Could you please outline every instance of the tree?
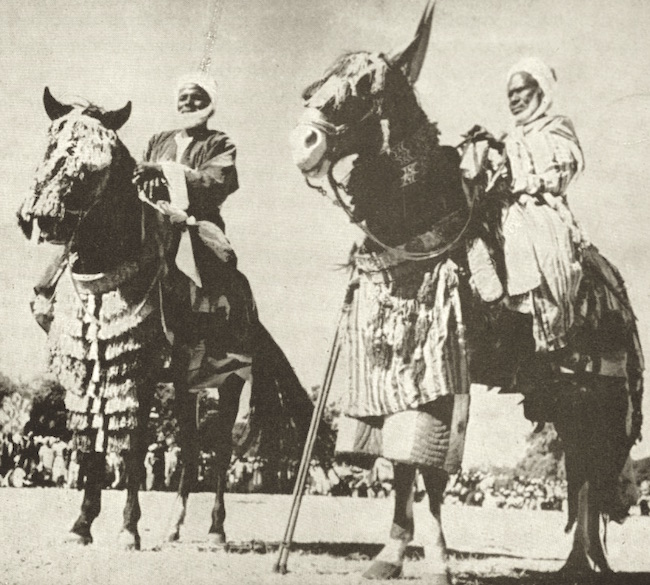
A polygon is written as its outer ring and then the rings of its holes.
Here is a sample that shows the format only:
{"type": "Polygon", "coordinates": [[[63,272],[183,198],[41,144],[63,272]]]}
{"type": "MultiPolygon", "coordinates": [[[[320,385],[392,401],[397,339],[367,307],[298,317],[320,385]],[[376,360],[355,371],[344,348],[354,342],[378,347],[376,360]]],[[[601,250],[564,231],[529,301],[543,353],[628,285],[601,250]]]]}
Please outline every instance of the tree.
{"type": "Polygon", "coordinates": [[[525,457],[516,467],[517,474],[524,477],[535,478],[565,479],[564,456],[563,446],[552,424],[547,423],[539,432],[533,432],[527,437],[528,449],[525,457]]]}
{"type": "Polygon", "coordinates": [[[32,406],[30,418],[25,427],[25,432],[31,432],[36,435],[57,437],[67,440],[71,437],[66,425],[67,417],[65,406],[65,391],[61,385],[49,378],[41,378],[31,384],[32,406]]]}

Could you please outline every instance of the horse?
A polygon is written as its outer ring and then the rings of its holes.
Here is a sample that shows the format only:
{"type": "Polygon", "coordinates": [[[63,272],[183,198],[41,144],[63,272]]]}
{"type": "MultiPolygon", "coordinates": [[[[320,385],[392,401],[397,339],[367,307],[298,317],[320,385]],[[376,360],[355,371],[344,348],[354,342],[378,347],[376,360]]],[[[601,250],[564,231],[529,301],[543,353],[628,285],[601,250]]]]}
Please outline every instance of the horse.
{"type": "MultiPolygon", "coordinates": [[[[560,572],[568,576],[583,575],[596,570],[605,573],[612,572],[600,537],[601,517],[622,522],[637,498],[629,451],[641,437],[644,359],[633,310],[622,275],[591,242],[582,245],[579,254],[583,275],[574,305],[575,321],[567,348],[554,357],[535,354],[530,332],[530,322],[524,315],[484,305],[477,308],[482,318],[475,322],[475,353],[483,356],[474,363],[472,375],[476,382],[523,394],[524,415],[541,429],[550,422],[560,437],[565,455],[565,467],[568,484],[568,532],[575,526],[572,549],[560,572]]],[[[495,168],[489,149],[502,150],[504,145],[480,127],[475,127],[466,135],[463,146],[463,171],[466,188],[475,195],[476,219],[470,236],[487,243],[499,274],[505,272],[499,225],[495,220],[509,195],[509,177],[495,168]]]]}
{"type": "Polygon", "coordinates": [[[48,367],[66,392],[67,427],[73,432],[73,447],[80,455],[81,475],[86,479],[80,513],[66,540],[83,544],[92,543],[91,525],[101,511],[101,492],[105,479],[106,454],[113,452],[124,455],[127,497],[118,542],[126,549],[140,549],[140,537],[137,526],[141,513],[138,496],[147,442],[145,436],[152,397],[164,363],[167,341],[162,327],[158,288],[163,267],[154,241],[143,241],[142,230],[154,222],[153,213],[145,217],[131,180],[135,163],[116,133],[130,117],[131,103],[116,111],[106,111],[94,105],[69,105],[58,102],[46,87],[43,97],[45,110],[51,120],[44,157],[36,171],[33,189],[18,211],[18,221],[27,238],[62,245],[63,251],[37,284],[32,302],[33,315],[47,333],[48,367]]]}
{"type": "Polygon", "coordinates": [[[85,479],[81,512],[65,540],[85,545],[93,541],[91,525],[100,512],[106,453],[116,452],[124,456],[127,498],[118,543],[128,550],[141,548],[137,525],[141,514],[137,493],[144,482],[144,460],[148,445],[147,426],[156,384],[171,377],[175,392],[175,414],[180,426],[181,466],[178,502],[168,539],[177,541],[189,494],[196,482],[199,439],[196,422],[197,398],[202,391],[217,389],[221,398],[210,439],[217,442],[218,465],[211,533],[224,540],[226,474],[233,445],[233,429],[239,396],[247,368],[257,376],[251,391],[249,429],[243,438],[275,453],[299,442],[308,429],[311,402],[281,349],[258,319],[248,280],[233,267],[229,276],[231,321],[225,324],[233,330],[245,321],[252,356],[226,375],[211,368],[199,368],[188,382],[188,367],[176,326],[170,289],[177,276],[167,258],[177,229],[159,207],[142,202],[132,178],[135,162],[116,133],[130,117],[131,103],[118,110],[107,111],[93,104],[62,104],[46,88],[42,100],[51,122],[44,159],[37,169],[33,189],[18,211],[18,223],[28,238],[61,245],[63,250],[35,286],[31,312],[47,334],[50,369],[66,392],[67,424],[81,459],[81,473],[85,479]]]}
{"type": "MultiPolygon", "coordinates": [[[[385,545],[363,576],[371,580],[401,577],[408,542],[413,538],[413,480],[416,468],[422,470],[432,518],[425,537],[425,557],[433,583],[449,583],[446,546],[439,512],[448,474],[456,472],[461,462],[470,381],[525,392],[525,413],[530,420],[554,422],[564,440],[569,484],[569,529],[576,523],[573,546],[564,571],[610,570],[598,533],[601,512],[621,520],[630,506],[612,495],[640,430],[643,362],[633,315],[620,273],[593,247],[584,251],[585,280],[579,299],[584,322],[578,335],[585,347],[596,339],[623,354],[626,372],[610,378],[594,369],[565,375],[546,363],[543,368],[528,352],[532,344],[532,329],[507,310],[499,313],[499,291],[486,302],[479,297],[475,282],[481,275],[471,273],[468,253],[480,238],[490,254],[498,247],[499,235],[492,222],[498,214],[498,199],[485,195],[509,188],[487,174],[484,159],[472,175],[465,170],[479,138],[465,141],[460,150],[439,145],[437,129],[419,105],[414,88],[426,53],[434,5],[429,1],[414,38],[404,49],[384,54],[362,51],[346,53],[302,93],[305,109],[291,137],[294,161],[309,186],[332,199],[365,234],[364,243],[352,253],[351,301],[347,307],[347,340],[350,358],[347,416],[340,420],[336,452],[354,457],[387,457],[395,465],[393,525],[385,545]],[[617,340],[607,343],[608,319],[618,319],[617,340]]],[[[497,258],[493,276],[498,279],[500,272],[497,258]]]]}

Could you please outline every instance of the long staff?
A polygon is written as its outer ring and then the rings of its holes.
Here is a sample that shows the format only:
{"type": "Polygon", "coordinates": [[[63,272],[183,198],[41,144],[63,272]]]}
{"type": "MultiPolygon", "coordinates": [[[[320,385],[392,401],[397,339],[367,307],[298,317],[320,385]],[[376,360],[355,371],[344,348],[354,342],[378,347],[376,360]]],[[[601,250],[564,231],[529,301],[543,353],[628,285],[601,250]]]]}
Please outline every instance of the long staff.
{"type": "Polygon", "coordinates": [[[345,300],[341,309],[332,345],[329,354],[328,361],[323,383],[315,406],[313,411],[309,429],[298,473],[294,487],[292,504],[288,521],[283,540],[280,546],[278,560],[274,568],[275,573],[287,574],[287,562],[307,479],[309,466],[319,426],[331,387],[334,374],[341,349],[339,335],[343,318],[350,298],[350,287],[348,287],[345,300]]]}

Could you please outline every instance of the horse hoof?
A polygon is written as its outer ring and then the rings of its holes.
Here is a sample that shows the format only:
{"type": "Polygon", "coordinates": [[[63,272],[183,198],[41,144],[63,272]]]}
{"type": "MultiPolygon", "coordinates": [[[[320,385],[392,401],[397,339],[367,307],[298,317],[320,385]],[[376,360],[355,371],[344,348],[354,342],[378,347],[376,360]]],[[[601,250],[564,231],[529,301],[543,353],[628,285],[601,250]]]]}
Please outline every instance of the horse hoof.
{"type": "Polygon", "coordinates": [[[208,541],[211,547],[219,549],[223,549],[227,547],[227,541],[226,537],[224,533],[208,533],[208,541]]]}
{"type": "Polygon", "coordinates": [[[451,580],[450,580],[448,572],[443,573],[429,574],[426,577],[426,582],[430,585],[451,585],[451,580]]]}
{"type": "Polygon", "coordinates": [[[402,576],[402,565],[380,560],[376,560],[372,564],[363,574],[362,577],[369,580],[380,580],[397,579],[402,576]]]}
{"type": "Polygon", "coordinates": [[[90,533],[86,534],[81,534],[71,531],[64,536],[62,540],[63,544],[70,544],[81,545],[85,546],[90,544],[94,541],[90,533]]]}
{"type": "Polygon", "coordinates": [[[178,542],[180,539],[180,535],[179,531],[173,531],[168,534],[166,538],[167,542],[173,543],[174,542],[178,542]]]}
{"type": "Polygon", "coordinates": [[[129,551],[133,551],[140,550],[141,546],[140,538],[139,534],[132,533],[127,530],[122,530],[118,536],[118,545],[122,550],[129,551]]]}

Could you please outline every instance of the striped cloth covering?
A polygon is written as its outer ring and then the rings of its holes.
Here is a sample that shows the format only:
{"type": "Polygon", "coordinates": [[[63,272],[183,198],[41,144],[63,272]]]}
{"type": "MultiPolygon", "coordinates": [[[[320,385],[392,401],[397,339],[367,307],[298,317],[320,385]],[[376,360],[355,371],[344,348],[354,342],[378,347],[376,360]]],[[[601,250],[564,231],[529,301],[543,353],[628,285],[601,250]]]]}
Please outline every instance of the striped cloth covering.
{"type": "Polygon", "coordinates": [[[465,342],[465,329],[460,303],[458,275],[458,267],[450,258],[439,262],[409,263],[411,269],[393,280],[388,270],[360,273],[360,284],[349,310],[346,336],[349,357],[347,402],[343,410],[349,416],[357,418],[383,416],[417,408],[448,394],[464,394],[469,392],[468,358],[465,342]]]}

